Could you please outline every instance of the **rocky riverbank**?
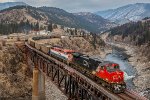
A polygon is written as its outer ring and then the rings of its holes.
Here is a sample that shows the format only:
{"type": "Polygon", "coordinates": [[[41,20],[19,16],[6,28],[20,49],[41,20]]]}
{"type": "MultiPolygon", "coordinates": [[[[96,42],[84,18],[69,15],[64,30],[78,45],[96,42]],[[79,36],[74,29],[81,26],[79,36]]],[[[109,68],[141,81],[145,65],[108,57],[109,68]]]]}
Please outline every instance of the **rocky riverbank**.
{"type": "Polygon", "coordinates": [[[142,55],[139,49],[139,47],[135,46],[127,45],[123,43],[118,43],[120,44],[115,43],[111,43],[111,45],[114,45],[118,47],[123,48],[127,51],[124,52],[128,55],[130,55],[130,57],[128,59],[129,63],[136,69],[137,73],[136,77],[133,80],[135,87],[135,91],[146,97],[150,99],[150,73],[149,75],[150,71],[150,62],[146,57],[142,55]]]}

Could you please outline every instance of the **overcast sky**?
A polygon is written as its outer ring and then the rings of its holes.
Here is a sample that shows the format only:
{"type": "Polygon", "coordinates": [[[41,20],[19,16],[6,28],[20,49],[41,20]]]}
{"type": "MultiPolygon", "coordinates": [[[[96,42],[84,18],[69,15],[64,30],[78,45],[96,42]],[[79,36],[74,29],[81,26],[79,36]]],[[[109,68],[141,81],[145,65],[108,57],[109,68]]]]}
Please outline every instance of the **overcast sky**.
{"type": "Polygon", "coordinates": [[[124,5],[136,3],[150,3],[150,0],[0,0],[0,2],[13,2],[15,1],[20,2],[24,2],[30,5],[35,6],[43,6],[56,7],[61,8],[70,12],[81,12],[79,11],[86,12],[94,12],[103,10],[116,8],[124,5]]]}

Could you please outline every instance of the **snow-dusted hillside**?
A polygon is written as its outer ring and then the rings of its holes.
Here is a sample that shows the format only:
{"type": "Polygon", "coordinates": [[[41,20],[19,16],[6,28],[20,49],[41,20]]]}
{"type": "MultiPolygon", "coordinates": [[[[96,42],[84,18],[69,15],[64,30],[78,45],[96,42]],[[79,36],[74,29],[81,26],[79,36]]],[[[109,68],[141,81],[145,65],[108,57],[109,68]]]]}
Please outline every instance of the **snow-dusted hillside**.
{"type": "Polygon", "coordinates": [[[132,4],[117,8],[118,9],[112,9],[104,11],[100,11],[96,12],[96,14],[101,16],[112,21],[113,21],[123,24],[121,23],[125,23],[131,21],[137,21],[142,19],[146,17],[150,17],[150,3],[135,3],[137,4],[132,4]]]}

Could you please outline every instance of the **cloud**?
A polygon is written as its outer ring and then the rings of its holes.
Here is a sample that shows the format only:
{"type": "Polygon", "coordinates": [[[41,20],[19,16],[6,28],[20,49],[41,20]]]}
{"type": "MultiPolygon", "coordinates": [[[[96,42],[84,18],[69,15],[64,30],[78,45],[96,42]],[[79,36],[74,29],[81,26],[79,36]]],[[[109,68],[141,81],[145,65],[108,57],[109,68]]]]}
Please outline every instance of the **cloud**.
{"type": "Polygon", "coordinates": [[[6,2],[14,2],[14,0],[0,0],[0,3],[3,2],[1,3],[6,2]]]}
{"type": "MultiPolygon", "coordinates": [[[[77,12],[84,11],[89,12],[87,11],[93,12],[101,10],[112,9],[110,8],[115,8],[125,5],[134,3],[138,3],[142,2],[142,3],[146,2],[150,3],[150,0],[13,0],[16,1],[20,2],[21,1],[33,6],[45,6],[56,7],[61,8],[70,12],[77,12]]],[[[9,1],[7,0],[1,0],[4,1],[9,1]]]]}

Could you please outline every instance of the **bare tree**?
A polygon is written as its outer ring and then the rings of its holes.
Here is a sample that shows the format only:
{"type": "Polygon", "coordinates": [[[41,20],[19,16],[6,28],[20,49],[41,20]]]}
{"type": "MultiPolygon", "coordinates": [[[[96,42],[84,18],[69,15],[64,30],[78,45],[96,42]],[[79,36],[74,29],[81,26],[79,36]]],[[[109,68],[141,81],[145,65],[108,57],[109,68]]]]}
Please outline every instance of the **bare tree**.
{"type": "Polygon", "coordinates": [[[6,46],[6,40],[2,40],[2,46],[6,46]]]}

